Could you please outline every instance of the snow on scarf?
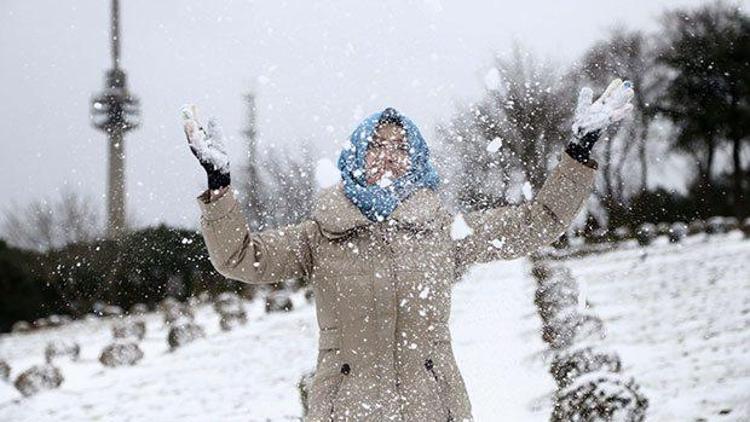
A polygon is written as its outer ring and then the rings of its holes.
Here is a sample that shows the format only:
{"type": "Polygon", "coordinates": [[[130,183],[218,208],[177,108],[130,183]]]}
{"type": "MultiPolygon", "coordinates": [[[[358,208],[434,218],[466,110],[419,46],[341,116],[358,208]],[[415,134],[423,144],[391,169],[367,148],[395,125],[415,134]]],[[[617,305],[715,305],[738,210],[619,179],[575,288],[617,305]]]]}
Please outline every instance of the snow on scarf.
{"type": "Polygon", "coordinates": [[[350,144],[343,149],[338,160],[338,167],[341,173],[345,195],[355,204],[366,217],[372,221],[381,221],[390,215],[404,199],[420,188],[426,187],[435,190],[439,184],[440,179],[429,160],[429,150],[426,143],[415,124],[409,119],[402,115],[398,116],[406,132],[406,139],[409,144],[410,166],[404,175],[392,181],[391,185],[383,186],[376,184],[368,185],[366,181],[366,173],[364,167],[367,147],[374,134],[376,126],[383,112],[377,112],[363,120],[350,136],[350,144]]]}

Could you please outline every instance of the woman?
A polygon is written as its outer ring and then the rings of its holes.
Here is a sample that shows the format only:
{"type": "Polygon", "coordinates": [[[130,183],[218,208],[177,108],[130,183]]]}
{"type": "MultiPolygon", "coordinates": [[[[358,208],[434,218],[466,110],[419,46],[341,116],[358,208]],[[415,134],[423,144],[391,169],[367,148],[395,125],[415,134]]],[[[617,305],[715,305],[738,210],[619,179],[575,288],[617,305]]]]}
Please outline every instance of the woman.
{"type": "Polygon", "coordinates": [[[185,110],[185,131],[192,150],[207,172],[209,188],[197,198],[202,211],[201,227],[213,266],[226,277],[250,283],[269,283],[306,276],[314,291],[320,333],[317,369],[310,388],[308,421],[352,420],[361,421],[471,421],[471,405],[452,351],[449,323],[452,283],[468,264],[523,256],[561,236],[592,189],[596,164],[588,155],[605,126],[622,118],[631,108],[632,86],[617,79],[593,105],[589,88],[582,89],[573,125],[574,136],[549,178],[531,203],[468,213],[465,219],[471,233],[461,239],[451,239],[450,229],[453,218],[438,200],[439,178],[430,162],[428,148],[414,123],[391,108],[366,118],[351,135],[351,145],[342,151],[338,161],[342,182],[320,192],[310,218],[297,225],[256,233],[250,232],[230,185],[229,162],[214,122],[203,130],[196,120],[194,110],[185,110]]]}

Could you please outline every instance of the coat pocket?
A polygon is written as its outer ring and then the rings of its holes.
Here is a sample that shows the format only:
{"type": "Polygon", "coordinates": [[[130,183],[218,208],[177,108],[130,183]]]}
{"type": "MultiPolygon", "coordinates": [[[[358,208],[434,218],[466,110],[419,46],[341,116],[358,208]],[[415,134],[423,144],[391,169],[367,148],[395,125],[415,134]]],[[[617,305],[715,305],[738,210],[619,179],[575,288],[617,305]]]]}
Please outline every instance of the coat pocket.
{"type": "Polygon", "coordinates": [[[334,348],[322,348],[319,353],[318,363],[316,373],[313,379],[312,386],[308,397],[310,412],[304,420],[307,422],[328,422],[331,420],[332,408],[334,401],[337,397],[342,379],[342,375],[339,371],[339,366],[338,349],[334,348]]]}

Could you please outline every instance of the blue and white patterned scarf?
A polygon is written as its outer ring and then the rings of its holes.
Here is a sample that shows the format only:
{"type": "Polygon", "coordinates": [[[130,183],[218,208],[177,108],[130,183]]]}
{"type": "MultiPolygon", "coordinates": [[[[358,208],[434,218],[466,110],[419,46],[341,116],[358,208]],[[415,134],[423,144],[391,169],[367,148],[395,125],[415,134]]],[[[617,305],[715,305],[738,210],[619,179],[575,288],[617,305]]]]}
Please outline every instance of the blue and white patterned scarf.
{"type": "Polygon", "coordinates": [[[363,120],[350,136],[350,144],[342,150],[338,160],[338,167],[341,173],[345,194],[370,221],[381,221],[389,216],[401,202],[418,189],[426,187],[435,190],[440,182],[440,178],[429,160],[429,150],[426,143],[415,124],[405,116],[399,115],[402,124],[406,132],[406,138],[409,144],[410,166],[406,173],[387,186],[376,184],[368,185],[366,181],[365,159],[368,143],[372,140],[376,126],[383,112],[377,112],[363,120]]]}

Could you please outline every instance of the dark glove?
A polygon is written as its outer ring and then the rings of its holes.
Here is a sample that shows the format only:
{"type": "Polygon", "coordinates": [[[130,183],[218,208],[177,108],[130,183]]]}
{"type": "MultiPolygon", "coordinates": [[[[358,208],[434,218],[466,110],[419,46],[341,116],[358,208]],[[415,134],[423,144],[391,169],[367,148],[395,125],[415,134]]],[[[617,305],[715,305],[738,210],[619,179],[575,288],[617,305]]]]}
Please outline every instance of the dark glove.
{"type": "Polygon", "coordinates": [[[231,181],[229,168],[230,169],[228,156],[226,153],[222,134],[220,128],[215,120],[210,119],[206,128],[204,129],[197,120],[196,107],[191,105],[183,107],[182,114],[184,121],[184,129],[190,149],[206,172],[208,181],[208,189],[215,190],[229,185],[231,181]]]}
{"type": "Polygon", "coordinates": [[[595,144],[599,139],[601,134],[601,130],[595,130],[595,131],[587,133],[580,139],[571,140],[564,151],[573,158],[583,164],[588,164],[590,158],[590,154],[595,144]]]}
{"type": "Polygon", "coordinates": [[[607,126],[622,119],[631,111],[633,107],[630,101],[634,95],[633,85],[630,81],[623,81],[618,78],[611,82],[599,99],[592,103],[593,91],[585,86],[580,92],[572,129],[574,139],[566,146],[566,151],[571,157],[584,164],[589,163],[591,150],[607,126]]]}

